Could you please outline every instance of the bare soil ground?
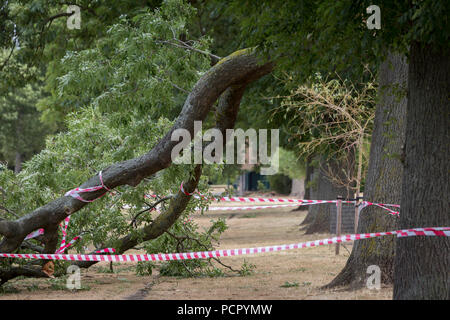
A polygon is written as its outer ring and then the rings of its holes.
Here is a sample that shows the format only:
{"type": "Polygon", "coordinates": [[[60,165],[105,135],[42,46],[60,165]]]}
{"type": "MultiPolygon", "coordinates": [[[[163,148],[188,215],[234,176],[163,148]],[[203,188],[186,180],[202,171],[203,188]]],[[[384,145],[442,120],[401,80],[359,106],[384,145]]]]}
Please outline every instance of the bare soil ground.
{"type": "MultiPolygon", "coordinates": [[[[360,289],[351,291],[342,289],[322,290],[322,286],[330,282],[344,266],[351,250],[351,244],[346,244],[339,256],[335,256],[334,245],[236,257],[224,257],[221,261],[239,270],[244,261],[256,267],[250,275],[243,276],[237,275],[212,278],[186,278],[164,277],[155,272],[152,276],[137,276],[132,263],[114,264],[114,273],[109,273],[109,263],[102,263],[81,272],[82,290],[73,291],[66,289],[65,282],[57,279],[17,279],[7,283],[0,294],[0,299],[24,300],[33,299],[57,300],[62,299],[76,300],[123,299],[213,299],[222,300],[245,299],[255,300],[260,299],[280,299],[284,300],[311,299],[392,299],[392,287],[383,287],[379,290],[360,289]]],[[[293,243],[330,237],[330,234],[320,234],[306,235],[299,229],[299,225],[306,215],[306,211],[293,211],[292,207],[283,208],[243,211],[215,211],[191,217],[201,226],[208,226],[211,218],[226,217],[229,228],[222,236],[219,249],[240,248],[293,243]]]]}

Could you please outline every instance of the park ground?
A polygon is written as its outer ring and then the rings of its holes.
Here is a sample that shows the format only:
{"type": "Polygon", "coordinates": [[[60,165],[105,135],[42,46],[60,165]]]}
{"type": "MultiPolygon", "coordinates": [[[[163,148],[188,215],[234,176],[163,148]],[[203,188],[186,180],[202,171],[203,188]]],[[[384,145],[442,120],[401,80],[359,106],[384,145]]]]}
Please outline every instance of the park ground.
{"type": "MultiPolygon", "coordinates": [[[[223,300],[262,299],[279,300],[326,299],[337,300],[362,299],[379,300],[392,299],[392,286],[384,286],[379,290],[366,288],[355,290],[342,289],[322,290],[322,286],[330,282],[344,266],[351,250],[351,244],[347,243],[340,251],[340,255],[336,256],[334,245],[300,249],[240,257],[225,257],[220,261],[239,270],[245,261],[247,266],[255,266],[251,273],[245,276],[234,274],[225,269],[230,275],[222,277],[182,278],[160,276],[156,270],[151,276],[137,276],[132,263],[114,264],[114,273],[109,272],[109,263],[99,264],[81,272],[81,290],[72,291],[66,288],[64,279],[15,279],[5,285],[0,294],[0,300],[58,300],[62,299],[77,300],[124,300],[151,300],[160,299],[183,300],[208,299],[223,300]]],[[[240,248],[294,243],[331,237],[331,234],[320,234],[306,235],[299,225],[306,216],[307,211],[293,211],[293,207],[245,211],[217,211],[191,216],[201,226],[208,226],[212,218],[227,217],[228,230],[222,235],[218,249],[240,248]]]]}

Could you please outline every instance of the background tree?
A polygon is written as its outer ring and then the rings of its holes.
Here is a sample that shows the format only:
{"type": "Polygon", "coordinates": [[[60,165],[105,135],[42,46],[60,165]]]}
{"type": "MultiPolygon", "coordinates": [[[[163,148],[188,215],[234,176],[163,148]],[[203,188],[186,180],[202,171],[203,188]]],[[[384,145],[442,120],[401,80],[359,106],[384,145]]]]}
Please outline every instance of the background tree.
{"type": "MultiPolygon", "coordinates": [[[[407,54],[409,58],[404,163],[401,206],[401,212],[399,222],[400,228],[407,228],[417,226],[449,226],[450,217],[446,211],[448,203],[448,172],[444,172],[448,161],[448,148],[441,149],[448,141],[448,121],[446,120],[448,107],[448,90],[450,82],[448,75],[449,36],[448,15],[450,4],[444,1],[417,1],[394,3],[383,1],[379,4],[382,11],[384,27],[377,33],[372,42],[372,46],[396,53],[407,54]]],[[[398,238],[396,242],[394,277],[394,299],[448,299],[450,290],[448,270],[450,266],[449,251],[450,239],[410,239],[398,238]]],[[[337,20],[349,23],[354,20],[354,13],[363,11],[365,3],[357,4],[356,12],[346,11],[338,11],[337,20]]],[[[331,6],[329,10],[337,10],[336,6],[331,6]]]]}
{"type": "MultiPolygon", "coordinates": [[[[449,195],[449,173],[448,169],[449,155],[449,124],[448,119],[450,83],[450,68],[448,38],[447,42],[441,45],[433,41],[427,43],[422,41],[411,43],[408,79],[408,97],[406,121],[405,157],[404,164],[400,223],[400,228],[408,228],[412,226],[450,226],[450,217],[448,213],[449,195]]],[[[396,239],[396,252],[394,274],[394,299],[450,299],[450,240],[446,237],[436,237],[436,239],[418,239],[414,240],[401,238],[396,239]]]]}
{"type": "MultiPolygon", "coordinates": [[[[327,80],[318,75],[308,84],[302,85],[291,91],[290,95],[284,97],[280,107],[275,109],[275,113],[280,113],[285,120],[284,128],[290,136],[299,157],[306,159],[316,157],[316,170],[314,178],[311,182],[315,199],[334,199],[339,195],[348,198],[360,193],[362,176],[366,168],[365,149],[371,133],[374,114],[374,96],[376,88],[373,82],[368,82],[358,87],[351,83],[340,78],[327,80]]],[[[318,232],[328,232],[330,223],[329,218],[329,206],[314,205],[310,207],[306,220],[310,220],[312,224],[307,228],[307,233],[318,232]]]]}
{"type": "MultiPolygon", "coordinates": [[[[446,153],[438,151],[438,144],[442,147],[448,139],[447,125],[441,122],[447,117],[443,109],[447,105],[443,92],[447,89],[448,79],[444,76],[446,72],[449,40],[448,15],[450,3],[444,1],[382,1],[376,4],[381,8],[382,25],[381,29],[368,30],[366,23],[366,8],[371,5],[371,1],[321,1],[274,1],[258,4],[247,1],[244,5],[235,1],[233,9],[242,13],[241,20],[242,41],[249,45],[258,45],[268,55],[282,59],[279,66],[288,65],[302,66],[297,73],[300,79],[316,72],[338,71],[344,78],[354,79],[367,64],[376,71],[388,52],[406,55],[415,65],[409,64],[408,96],[405,158],[419,162],[406,162],[402,195],[402,213],[400,217],[400,227],[431,226],[439,222],[443,227],[450,223],[445,207],[447,196],[448,176],[440,171],[445,165],[446,153]],[[433,198],[439,196],[439,200],[432,203],[424,201],[426,194],[433,198]],[[408,134],[414,130],[423,133],[420,137],[408,134]],[[433,174],[421,179],[427,170],[433,170],[433,174]],[[419,118],[423,112],[427,114],[433,113],[432,117],[419,118]],[[436,68],[443,72],[432,76],[436,68]],[[424,92],[436,92],[432,97],[424,92]],[[436,160],[431,154],[438,153],[436,160]],[[430,195],[431,190],[436,190],[440,190],[430,195]],[[425,51],[432,51],[428,56],[425,51]]],[[[416,298],[448,298],[448,273],[439,271],[430,266],[448,267],[448,239],[415,239],[397,239],[400,251],[396,251],[396,257],[402,257],[394,271],[396,298],[416,298]],[[420,268],[416,267],[417,257],[413,249],[422,245],[424,252],[436,252],[437,247],[445,250],[421,260],[420,268]]],[[[392,248],[386,248],[387,252],[391,252],[392,248]]]]}
{"type": "MultiPolygon", "coordinates": [[[[85,101],[62,100],[58,92],[59,78],[64,72],[62,59],[68,50],[80,50],[93,47],[98,39],[105,37],[108,27],[122,15],[130,19],[146,9],[153,9],[160,5],[162,1],[146,1],[142,2],[130,1],[87,1],[79,0],[68,3],[63,1],[51,0],[34,0],[30,1],[16,0],[10,0],[1,2],[0,9],[0,28],[2,32],[0,36],[0,96],[23,95],[30,90],[30,85],[36,93],[29,98],[21,98],[27,100],[26,112],[16,104],[8,102],[8,114],[20,115],[20,121],[13,121],[9,116],[7,125],[3,126],[0,130],[12,130],[16,132],[21,132],[20,136],[24,137],[18,145],[14,139],[3,139],[0,148],[2,149],[0,161],[6,161],[12,166],[14,162],[10,150],[17,149],[19,144],[23,150],[17,154],[17,162],[25,160],[42,149],[45,143],[45,134],[64,130],[64,116],[83,105],[85,101]],[[66,11],[69,4],[78,5],[81,9],[82,21],[80,30],[71,30],[67,28],[67,19],[71,14],[66,11]],[[23,145],[24,141],[33,142],[33,147],[23,145]],[[39,119],[46,123],[40,125],[39,119]]],[[[0,135],[8,136],[6,131],[0,135]]]]}
{"type": "MultiPolygon", "coordinates": [[[[406,58],[399,55],[391,55],[381,66],[379,72],[379,99],[376,110],[374,127],[371,142],[369,166],[365,183],[364,194],[364,199],[375,199],[383,203],[401,203],[401,186],[403,167],[401,160],[401,155],[405,137],[406,116],[406,104],[407,70],[406,58]]],[[[355,242],[350,256],[344,268],[340,273],[327,287],[331,287],[351,284],[353,288],[365,285],[367,274],[367,268],[371,265],[376,265],[381,268],[382,283],[393,283],[393,274],[395,251],[395,241],[391,238],[379,238],[355,242]]],[[[383,209],[373,206],[369,206],[362,211],[357,232],[376,232],[380,230],[396,230],[398,226],[398,218],[387,214],[383,209]]]]}
{"type": "Polygon", "coordinates": [[[39,91],[29,85],[23,89],[10,92],[0,97],[0,121],[2,124],[0,128],[0,154],[2,154],[0,159],[17,173],[21,170],[23,162],[31,158],[31,156],[38,152],[42,149],[43,145],[42,137],[46,135],[50,130],[39,121],[40,113],[35,109],[35,104],[39,96],[39,91]]]}

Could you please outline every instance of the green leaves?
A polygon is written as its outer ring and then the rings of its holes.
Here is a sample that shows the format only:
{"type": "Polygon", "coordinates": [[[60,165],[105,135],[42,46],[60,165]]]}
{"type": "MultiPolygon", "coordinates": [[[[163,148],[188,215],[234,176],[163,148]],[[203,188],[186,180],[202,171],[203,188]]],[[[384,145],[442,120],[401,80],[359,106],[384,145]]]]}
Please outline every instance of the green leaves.
{"type": "MultiPolygon", "coordinates": [[[[68,104],[71,100],[75,106],[77,101],[82,100],[87,104],[91,103],[104,112],[115,112],[138,108],[147,114],[157,117],[164,116],[172,119],[177,115],[186,96],[186,92],[180,89],[189,90],[199,77],[199,72],[206,71],[209,67],[209,60],[208,56],[188,51],[184,49],[172,46],[164,42],[178,37],[182,34],[188,34],[185,28],[187,17],[183,15],[193,11],[184,9],[172,12],[170,8],[177,8],[181,5],[181,1],[170,1],[159,10],[140,15],[133,19],[133,26],[126,20],[111,26],[107,32],[107,37],[98,41],[95,48],[74,52],[68,52],[61,61],[63,74],[57,78],[58,93],[52,97],[55,105],[68,104]]],[[[207,39],[191,42],[192,47],[207,48],[207,39]]]]}
{"type": "MultiPolygon", "coordinates": [[[[15,174],[4,166],[0,166],[0,205],[21,216],[61,196],[112,164],[141,156],[151,150],[171,127],[187,95],[181,88],[190,89],[204,72],[210,68],[210,59],[208,55],[184,49],[162,42],[187,34],[186,22],[194,11],[181,0],[169,0],[160,9],[150,12],[142,12],[131,21],[125,17],[110,27],[105,36],[88,49],[68,51],[52,71],[52,80],[47,84],[53,95],[42,100],[40,106],[49,115],[58,110],[54,106],[67,106],[65,121],[66,131],[47,137],[45,149],[24,164],[24,168],[19,174],[15,174]]],[[[150,205],[152,201],[144,198],[145,194],[152,193],[164,196],[178,192],[181,181],[187,179],[186,172],[192,171],[193,165],[176,165],[168,168],[143,181],[137,187],[121,186],[72,215],[68,231],[69,240],[83,232],[83,238],[76,242],[72,250],[84,252],[84,246],[89,245],[97,248],[117,246],[117,240],[131,233],[136,238],[143,236],[136,230],[148,224],[159,213],[146,212],[139,217],[136,228],[130,224],[131,218],[150,205]]],[[[226,228],[224,221],[213,222],[210,228],[201,232],[192,221],[186,222],[182,221],[198,207],[203,208],[207,206],[207,202],[195,200],[190,203],[180,219],[170,230],[176,237],[187,237],[182,246],[167,234],[155,240],[143,244],[148,252],[175,252],[179,250],[201,250],[212,248],[212,244],[226,228]]],[[[209,39],[188,42],[190,46],[208,51],[209,39]]],[[[190,262],[196,272],[210,264],[208,262],[190,262]]],[[[13,215],[3,210],[0,214],[14,220],[13,215]]],[[[198,189],[203,189],[207,182],[203,179],[198,189]]],[[[214,171],[220,174],[220,167],[214,171]]]]}
{"type": "Polygon", "coordinates": [[[358,81],[365,65],[369,64],[372,70],[376,70],[380,62],[384,60],[386,54],[389,50],[407,53],[409,45],[414,42],[448,47],[450,34],[449,21],[450,3],[446,1],[421,0],[415,1],[379,1],[375,3],[367,0],[361,1],[327,1],[295,0],[289,1],[276,0],[259,2],[245,1],[233,1],[225,12],[234,17],[240,25],[240,46],[245,47],[257,46],[262,54],[277,58],[277,65],[279,70],[299,71],[294,75],[302,82],[317,71],[322,73],[337,72],[347,78],[358,81]],[[381,30],[369,30],[365,24],[369,16],[365,9],[373,4],[379,5],[381,12],[381,30]]]}

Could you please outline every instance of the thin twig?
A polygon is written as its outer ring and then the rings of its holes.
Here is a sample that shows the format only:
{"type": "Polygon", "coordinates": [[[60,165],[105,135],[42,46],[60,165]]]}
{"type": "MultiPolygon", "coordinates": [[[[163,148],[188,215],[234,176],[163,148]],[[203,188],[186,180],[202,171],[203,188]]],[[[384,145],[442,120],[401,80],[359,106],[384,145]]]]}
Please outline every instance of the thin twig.
{"type": "Polygon", "coordinates": [[[170,41],[164,40],[157,40],[157,43],[168,44],[178,48],[186,49],[209,56],[217,60],[223,59],[221,57],[208,52],[200,49],[195,48],[187,44],[187,43],[177,39],[172,39],[182,44],[180,44],[174,43],[170,41]]]}
{"type": "Polygon", "coordinates": [[[16,44],[14,44],[8,56],[5,60],[0,67],[0,71],[4,70],[3,69],[6,65],[10,59],[13,53],[16,46],[14,45],[16,44]]]}
{"type": "Polygon", "coordinates": [[[173,198],[173,196],[168,196],[163,198],[162,198],[157,201],[153,204],[151,205],[147,208],[141,211],[134,216],[130,224],[131,225],[133,226],[137,226],[137,218],[142,214],[148,211],[154,210],[156,206],[162,202],[166,201],[173,198]]]}
{"type": "Polygon", "coordinates": [[[19,215],[17,214],[13,211],[5,207],[0,205],[0,209],[1,209],[10,214],[16,216],[14,217],[19,218],[19,215]]]}

